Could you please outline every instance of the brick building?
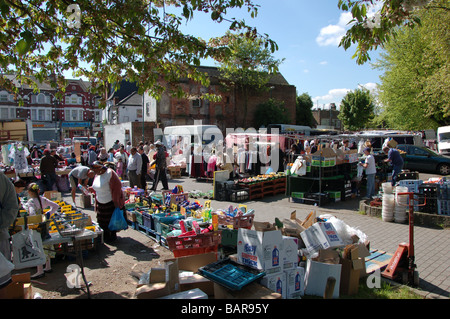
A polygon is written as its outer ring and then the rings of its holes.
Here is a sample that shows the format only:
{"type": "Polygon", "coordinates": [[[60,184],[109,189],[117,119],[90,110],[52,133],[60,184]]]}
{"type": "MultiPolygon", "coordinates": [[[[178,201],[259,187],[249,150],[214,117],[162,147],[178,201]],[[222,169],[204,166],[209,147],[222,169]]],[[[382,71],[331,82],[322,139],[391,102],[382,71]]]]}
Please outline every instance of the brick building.
{"type": "Polygon", "coordinates": [[[247,120],[244,122],[244,112],[243,112],[245,100],[243,96],[239,91],[224,85],[221,80],[219,69],[215,67],[199,67],[200,71],[207,73],[210,80],[210,87],[205,87],[198,83],[188,79],[182,79],[179,83],[183,90],[189,94],[190,98],[177,98],[164,93],[160,101],[151,101],[150,97],[144,97],[144,102],[146,105],[146,118],[154,118],[162,127],[176,125],[193,125],[195,120],[201,120],[203,124],[212,124],[217,125],[223,132],[228,128],[233,128],[240,127],[245,128],[254,127],[254,115],[258,105],[272,98],[284,102],[290,119],[290,124],[295,124],[296,92],[296,88],[288,83],[280,73],[272,76],[267,86],[270,88],[265,92],[250,92],[248,99],[247,116],[247,120]],[[198,98],[205,93],[219,95],[222,97],[220,101],[216,102],[198,98]]]}
{"type": "Polygon", "coordinates": [[[340,113],[337,109],[335,103],[330,103],[329,108],[327,109],[320,109],[312,110],[312,113],[317,127],[329,129],[333,129],[340,130],[342,129],[342,124],[338,117],[339,113],[340,113]]]}
{"type": "Polygon", "coordinates": [[[101,130],[101,113],[98,107],[98,97],[90,92],[90,82],[74,79],[68,80],[64,97],[61,99],[56,98],[57,89],[52,87],[50,83],[53,79],[43,82],[33,80],[37,83],[39,91],[35,93],[33,87],[27,84],[19,82],[14,75],[3,75],[12,80],[14,84],[19,90],[17,97],[5,90],[0,89],[0,103],[1,121],[26,121],[28,134],[27,139],[33,142],[46,142],[50,140],[58,141],[75,136],[93,136],[96,132],[101,130]],[[23,100],[23,105],[19,105],[19,100],[23,100]]]}

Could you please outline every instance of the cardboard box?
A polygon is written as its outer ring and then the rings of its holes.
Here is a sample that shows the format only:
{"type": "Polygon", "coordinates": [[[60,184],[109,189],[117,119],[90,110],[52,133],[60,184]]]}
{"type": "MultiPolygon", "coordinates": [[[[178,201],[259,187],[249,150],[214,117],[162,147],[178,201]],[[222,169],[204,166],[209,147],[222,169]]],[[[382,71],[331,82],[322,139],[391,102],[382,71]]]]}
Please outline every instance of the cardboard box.
{"type": "Polygon", "coordinates": [[[62,196],[61,193],[55,190],[51,190],[53,191],[45,191],[43,194],[44,197],[52,201],[60,201],[62,200],[62,196]]]}
{"type": "Polygon", "coordinates": [[[354,295],[358,293],[359,287],[359,282],[362,275],[365,275],[365,259],[370,253],[364,245],[360,244],[356,244],[352,245],[349,245],[345,247],[343,255],[340,259],[340,264],[342,265],[341,272],[340,295],[354,295]]]}
{"type": "Polygon", "coordinates": [[[78,198],[78,205],[82,208],[90,208],[92,207],[91,200],[92,196],[90,195],[86,195],[82,193],[78,198]]]}
{"type": "Polygon", "coordinates": [[[279,273],[274,273],[265,275],[261,280],[260,283],[274,292],[281,294],[282,299],[286,299],[287,297],[287,284],[286,273],[284,272],[277,272],[279,273]]]}
{"type": "Polygon", "coordinates": [[[297,267],[292,269],[286,270],[284,271],[286,275],[287,298],[288,299],[300,299],[304,295],[305,285],[304,283],[305,279],[305,269],[302,267],[297,267]]]}
{"type": "Polygon", "coordinates": [[[196,274],[199,268],[205,266],[209,264],[217,261],[217,254],[213,252],[209,253],[181,257],[170,259],[165,260],[168,261],[177,261],[178,269],[179,291],[186,291],[191,290],[197,288],[201,290],[209,296],[214,296],[214,286],[212,281],[200,275],[196,274]]]}
{"type": "MultiPolygon", "coordinates": [[[[136,295],[137,299],[153,299],[163,297],[174,293],[179,292],[179,288],[178,267],[177,260],[173,260],[169,261],[165,261],[164,278],[164,282],[154,283],[149,282],[149,283],[138,287],[136,291],[136,295]]],[[[159,274],[159,271],[155,272],[159,274]]]]}
{"type": "Polygon", "coordinates": [[[260,222],[254,221],[253,224],[255,230],[258,231],[272,231],[277,230],[276,226],[268,222],[260,222]]]}
{"type": "Polygon", "coordinates": [[[217,299],[267,299],[281,299],[281,294],[272,291],[268,288],[263,286],[260,283],[254,282],[248,285],[247,285],[238,291],[231,290],[227,288],[216,283],[214,283],[214,298],[217,299]]]}
{"type": "Polygon", "coordinates": [[[22,273],[20,274],[12,275],[11,278],[12,282],[8,285],[0,290],[0,299],[32,299],[32,294],[31,277],[30,273],[22,273]]]}
{"type": "Polygon", "coordinates": [[[283,254],[282,252],[283,260],[283,270],[286,269],[292,269],[297,267],[299,259],[298,252],[298,239],[293,237],[283,236],[282,246],[283,254]]]}
{"type": "Polygon", "coordinates": [[[318,262],[308,259],[307,264],[305,275],[305,294],[323,297],[324,295],[326,285],[329,277],[334,277],[336,281],[334,288],[332,298],[339,298],[340,284],[341,272],[342,264],[331,264],[318,262]]]}
{"type": "Polygon", "coordinates": [[[309,253],[317,252],[321,249],[336,248],[341,247],[345,245],[331,222],[317,222],[307,229],[301,233],[301,237],[306,248],[309,253]]]}
{"type": "Polygon", "coordinates": [[[240,228],[238,230],[237,254],[239,263],[257,269],[263,270],[267,273],[281,272],[282,270],[283,253],[282,246],[282,236],[281,231],[268,231],[264,232],[240,228]]]}

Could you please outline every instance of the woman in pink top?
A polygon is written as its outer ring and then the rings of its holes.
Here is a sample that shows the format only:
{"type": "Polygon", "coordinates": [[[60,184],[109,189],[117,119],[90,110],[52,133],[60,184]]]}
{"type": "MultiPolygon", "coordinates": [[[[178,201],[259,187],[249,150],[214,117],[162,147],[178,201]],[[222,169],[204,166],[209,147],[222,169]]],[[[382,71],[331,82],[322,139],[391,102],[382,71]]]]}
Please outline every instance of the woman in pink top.
{"type": "MultiPolygon", "coordinates": [[[[39,186],[35,183],[31,183],[28,187],[28,194],[30,198],[27,203],[26,206],[29,215],[31,216],[40,214],[44,214],[44,209],[51,208],[46,214],[48,219],[53,213],[57,213],[59,208],[58,204],[40,195],[39,186]]],[[[46,260],[45,269],[43,265],[37,266],[37,273],[31,276],[32,279],[36,279],[44,277],[46,273],[52,272],[51,265],[51,258],[55,258],[55,253],[52,249],[53,247],[44,246],[44,252],[46,256],[46,260]]]]}

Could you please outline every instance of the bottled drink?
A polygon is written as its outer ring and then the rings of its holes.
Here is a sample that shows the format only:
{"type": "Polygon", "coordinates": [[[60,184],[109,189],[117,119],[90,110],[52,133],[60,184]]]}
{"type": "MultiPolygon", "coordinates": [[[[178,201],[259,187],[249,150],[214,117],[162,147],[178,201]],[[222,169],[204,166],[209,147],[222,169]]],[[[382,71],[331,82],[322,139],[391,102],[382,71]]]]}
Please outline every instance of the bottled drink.
{"type": "Polygon", "coordinates": [[[78,188],[82,191],[83,194],[89,196],[90,194],[86,187],[80,184],[78,184],[78,188]]]}

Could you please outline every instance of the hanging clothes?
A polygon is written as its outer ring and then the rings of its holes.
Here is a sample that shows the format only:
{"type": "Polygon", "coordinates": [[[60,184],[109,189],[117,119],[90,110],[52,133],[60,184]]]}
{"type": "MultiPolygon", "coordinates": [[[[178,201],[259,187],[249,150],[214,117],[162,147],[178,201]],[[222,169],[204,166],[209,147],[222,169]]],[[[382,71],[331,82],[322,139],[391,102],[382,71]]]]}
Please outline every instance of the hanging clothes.
{"type": "Polygon", "coordinates": [[[16,144],[14,144],[10,151],[10,157],[13,161],[16,174],[19,173],[23,173],[28,172],[29,167],[28,165],[27,156],[31,154],[30,153],[27,147],[25,147],[20,143],[16,144]]]}

